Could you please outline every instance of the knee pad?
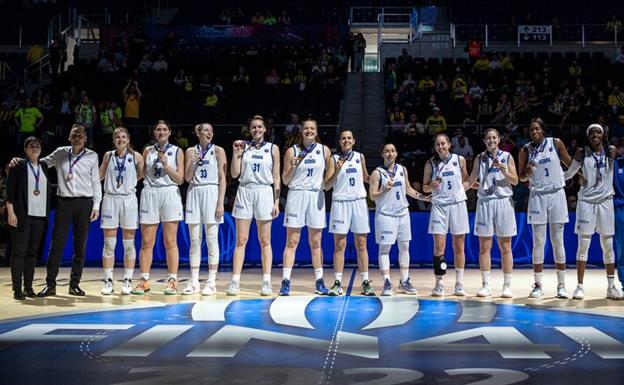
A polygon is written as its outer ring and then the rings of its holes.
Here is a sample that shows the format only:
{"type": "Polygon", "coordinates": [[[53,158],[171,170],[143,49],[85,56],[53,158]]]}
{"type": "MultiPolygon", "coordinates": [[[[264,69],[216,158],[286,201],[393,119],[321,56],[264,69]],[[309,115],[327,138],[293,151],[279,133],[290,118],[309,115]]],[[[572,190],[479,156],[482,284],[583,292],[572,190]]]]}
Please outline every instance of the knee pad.
{"type": "Polygon", "coordinates": [[[123,241],[124,253],[125,257],[132,260],[137,258],[136,257],[136,250],[135,246],[134,239],[124,239],[123,241]]]}
{"type": "Polygon", "coordinates": [[[398,241],[399,252],[398,257],[399,255],[399,266],[402,267],[409,267],[410,262],[409,247],[409,242],[405,241],[400,241],[399,243],[398,241]]]}
{"type": "Polygon", "coordinates": [[[101,255],[105,258],[114,258],[115,251],[117,239],[116,237],[105,237],[104,240],[103,251],[103,255],[101,255]]]}
{"type": "Polygon", "coordinates": [[[210,265],[218,264],[220,259],[220,251],[218,239],[218,232],[219,224],[214,224],[210,225],[206,224],[205,226],[206,240],[208,251],[208,261],[210,265]]]}
{"type": "Polygon", "coordinates": [[[438,276],[442,276],[446,274],[447,266],[446,260],[445,260],[444,256],[433,256],[433,260],[434,274],[438,276]]]}
{"type": "Polygon", "coordinates": [[[539,224],[541,225],[533,225],[532,228],[533,243],[532,256],[532,260],[533,264],[544,264],[544,248],[546,237],[546,225],[539,224]]]}
{"type": "Polygon", "coordinates": [[[380,270],[385,271],[389,270],[390,269],[390,265],[389,254],[391,247],[390,245],[379,245],[379,262],[378,260],[380,270]]]}
{"type": "Polygon", "coordinates": [[[566,255],[564,246],[563,241],[563,236],[564,224],[554,223],[550,225],[550,238],[553,250],[554,258],[555,262],[563,265],[566,261],[566,255]]]}
{"type": "Polygon", "coordinates": [[[615,259],[613,247],[613,236],[602,236],[601,234],[600,239],[603,255],[603,264],[615,264],[615,259]]]}
{"type": "Polygon", "coordinates": [[[577,261],[587,261],[588,259],[588,250],[590,246],[591,240],[591,236],[578,235],[578,246],[577,255],[576,257],[577,261]]]}

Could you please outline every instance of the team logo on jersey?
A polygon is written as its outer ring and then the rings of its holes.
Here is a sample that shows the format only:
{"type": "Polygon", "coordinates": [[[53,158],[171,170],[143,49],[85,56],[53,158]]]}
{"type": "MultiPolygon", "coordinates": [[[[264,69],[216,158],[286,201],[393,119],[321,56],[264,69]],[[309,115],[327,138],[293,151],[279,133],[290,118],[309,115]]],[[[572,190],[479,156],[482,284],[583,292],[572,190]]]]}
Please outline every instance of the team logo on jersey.
{"type": "Polygon", "coordinates": [[[128,161],[130,163],[132,163],[132,158],[129,158],[128,161]]]}
{"type": "Polygon", "coordinates": [[[214,151],[212,151],[211,150],[210,155],[213,155],[214,153],[214,151]]]}
{"type": "Polygon", "coordinates": [[[268,153],[269,151],[268,147],[267,149],[264,150],[265,153],[268,153]]]}
{"type": "Polygon", "coordinates": [[[173,155],[172,154],[172,152],[170,151],[166,154],[169,156],[173,155]]]}
{"type": "Polygon", "coordinates": [[[550,147],[549,150],[551,153],[553,151],[553,147],[550,147]]]}
{"type": "Polygon", "coordinates": [[[403,176],[403,172],[400,172],[399,175],[402,176],[403,176]]]}
{"type": "Polygon", "coordinates": [[[320,150],[316,150],[316,153],[317,155],[320,154],[320,150]]]}
{"type": "Polygon", "coordinates": [[[360,163],[360,160],[358,159],[354,160],[357,162],[355,163],[360,163]]]}
{"type": "Polygon", "coordinates": [[[458,164],[458,163],[454,161],[453,164],[455,166],[459,165],[458,164]]]}

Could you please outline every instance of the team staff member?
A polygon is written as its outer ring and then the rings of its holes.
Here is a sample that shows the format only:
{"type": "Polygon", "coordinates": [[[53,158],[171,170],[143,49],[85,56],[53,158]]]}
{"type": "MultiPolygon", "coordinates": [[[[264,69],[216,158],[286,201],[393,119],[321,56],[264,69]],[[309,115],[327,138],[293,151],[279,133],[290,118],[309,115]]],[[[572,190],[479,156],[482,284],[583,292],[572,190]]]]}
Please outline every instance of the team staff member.
{"type": "Polygon", "coordinates": [[[201,260],[202,223],[204,228],[208,252],[208,264],[209,268],[207,284],[202,291],[202,295],[212,295],[216,293],[216,277],[220,255],[218,236],[219,224],[223,223],[224,207],[224,199],[226,187],[226,179],[225,175],[227,164],[225,152],[223,148],[212,143],[214,133],[211,124],[203,123],[195,126],[195,133],[200,141],[197,145],[186,150],[185,178],[189,185],[186,203],[186,222],[189,228],[190,242],[189,261],[190,259],[191,281],[183,291],[183,294],[196,294],[200,292],[199,275],[201,260]]]}
{"type": "Polygon", "coordinates": [[[48,170],[39,161],[42,145],[41,140],[32,136],[27,138],[24,143],[24,148],[26,159],[20,161],[9,173],[7,183],[7,203],[8,222],[11,232],[11,272],[13,287],[14,299],[23,301],[26,297],[36,297],[32,287],[38,248],[45,234],[50,206],[52,191],[48,176],[48,170]],[[22,276],[24,288],[22,292],[22,276]]]}
{"type": "Polygon", "coordinates": [[[165,295],[177,295],[177,276],[179,261],[179,252],[177,244],[177,235],[178,223],[183,217],[183,211],[181,197],[178,186],[184,182],[184,153],[180,148],[168,142],[171,132],[169,124],[163,120],[159,120],[153,128],[152,133],[156,143],[145,148],[143,155],[145,162],[143,183],[144,187],[141,193],[139,221],[141,225],[142,244],[139,257],[141,276],[139,283],[132,292],[132,294],[141,295],[150,290],[149,276],[153,257],[153,249],[159,224],[162,223],[168,273],[167,285],[164,291],[165,295]]]}
{"type": "Polygon", "coordinates": [[[56,280],[70,225],[72,225],[74,250],[69,289],[69,295],[82,296],[86,294],[79,286],[85,259],[89,222],[98,219],[102,194],[102,190],[99,174],[99,162],[97,153],[85,147],[88,138],[84,126],[74,124],[70,131],[69,138],[71,145],[57,148],[53,153],[40,160],[50,167],[55,167],[58,181],[57,196],[57,201],[51,245],[48,255],[46,287],[38,293],[39,298],[56,295],[56,280]]]}
{"type": "Polygon", "coordinates": [[[115,149],[105,154],[100,169],[100,177],[104,182],[104,195],[102,203],[101,226],[103,230],[104,240],[102,259],[104,274],[104,285],[101,291],[102,296],[113,294],[114,288],[113,272],[115,259],[115,250],[117,239],[117,228],[122,227],[124,257],[124,276],[121,295],[130,295],[132,288],[131,283],[136,257],[136,252],[134,240],[136,230],[138,226],[138,204],[136,194],[136,186],[139,179],[141,179],[144,167],[142,155],[130,148],[130,135],[126,128],[120,127],[114,130],[112,135],[115,149]]]}

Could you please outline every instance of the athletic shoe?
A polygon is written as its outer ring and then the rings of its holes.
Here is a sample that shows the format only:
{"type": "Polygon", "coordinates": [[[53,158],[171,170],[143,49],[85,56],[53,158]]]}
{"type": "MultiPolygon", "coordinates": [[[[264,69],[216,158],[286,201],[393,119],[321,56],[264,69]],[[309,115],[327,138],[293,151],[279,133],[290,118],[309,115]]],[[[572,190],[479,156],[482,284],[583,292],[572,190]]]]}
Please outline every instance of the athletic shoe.
{"type": "Polygon", "coordinates": [[[385,279],[383,288],[381,294],[383,296],[392,296],[393,294],[393,290],[392,285],[389,279],[385,279]]]}
{"type": "Polygon", "coordinates": [[[417,294],[417,291],[413,286],[410,281],[410,278],[407,278],[404,282],[400,280],[399,281],[398,290],[399,290],[406,294],[417,294]]]}
{"type": "Polygon", "coordinates": [[[149,280],[144,280],[146,279],[141,278],[138,285],[136,286],[134,290],[131,291],[131,294],[138,295],[142,295],[150,291],[150,285],[149,280]]]}
{"type": "Polygon", "coordinates": [[[573,299],[577,300],[581,300],[584,299],[584,291],[583,287],[579,285],[576,288],[574,291],[573,295],[573,299]]]}
{"type": "Polygon", "coordinates": [[[177,280],[174,278],[169,278],[168,281],[168,283],[165,289],[164,290],[164,294],[167,295],[176,295],[177,293],[177,280]]]}
{"type": "Polygon", "coordinates": [[[104,285],[101,291],[101,294],[104,295],[112,295],[114,291],[113,282],[113,280],[111,279],[105,279],[104,281],[104,285]]]}
{"type": "Polygon", "coordinates": [[[513,293],[511,289],[510,285],[506,284],[502,286],[504,287],[503,288],[501,296],[503,298],[513,298],[513,293]]]}
{"type": "Polygon", "coordinates": [[[434,288],[433,287],[432,293],[431,295],[435,297],[440,297],[445,295],[444,285],[442,281],[437,281],[434,288]]]}
{"type": "Polygon", "coordinates": [[[201,293],[202,296],[211,296],[215,294],[216,294],[216,287],[214,282],[207,282],[204,288],[201,293]]]}
{"type": "Polygon", "coordinates": [[[200,292],[200,285],[199,281],[191,281],[187,286],[187,287],[183,289],[182,294],[184,295],[188,295],[199,294],[200,292]]]}
{"type": "Polygon", "coordinates": [[[273,294],[271,283],[268,281],[263,281],[262,284],[260,292],[261,296],[269,296],[273,294]]]}
{"type": "Polygon", "coordinates": [[[456,282],[455,284],[454,291],[454,295],[463,297],[466,296],[466,293],[461,282],[456,282]]]}
{"type": "Polygon", "coordinates": [[[566,299],[569,298],[568,294],[565,288],[565,286],[560,284],[560,285],[557,286],[557,291],[556,298],[562,299],[566,299]]]}
{"type": "Polygon", "coordinates": [[[132,289],[131,284],[132,280],[128,278],[125,278],[123,281],[121,292],[122,295],[129,295],[132,293],[132,289]]]}
{"type": "Polygon", "coordinates": [[[317,279],[315,283],[315,293],[319,295],[327,295],[329,291],[325,286],[322,278],[318,279],[317,279]]]}
{"type": "Polygon", "coordinates": [[[540,298],[544,295],[541,284],[537,283],[533,283],[535,284],[532,287],[532,289],[529,295],[529,298],[540,298]]]}
{"type": "Polygon", "coordinates": [[[491,290],[489,285],[485,284],[483,284],[481,288],[478,291],[476,295],[478,296],[476,297],[487,297],[491,296],[491,290]]]}
{"type": "Polygon", "coordinates": [[[231,281],[226,293],[229,296],[235,296],[239,295],[240,291],[240,282],[236,281],[231,281]]]}
{"type": "Polygon", "coordinates": [[[337,280],[336,279],[333,285],[329,290],[328,295],[331,296],[338,296],[343,294],[343,289],[341,286],[341,282],[337,280]]]}
{"type": "Polygon", "coordinates": [[[617,300],[621,300],[624,299],[624,295],[623,294],[619,289],[614,286],[612,286],[607,289],[607,299],[617,300]]]}
{"type": "Polygon", "coordinates": [[[281,286],[279,294],[281,296],[289,296],[290,292],[291,281],[289,279],[285,278],[284,278],[281,283],[281,286]]]}
{"type": "Polygon", "coordinates": [[[375,296],[375,293],[370,283],[372,282],[368,280],[364,280],[362,283],[361,290],[361,294],[365,296],[375,296]]]}

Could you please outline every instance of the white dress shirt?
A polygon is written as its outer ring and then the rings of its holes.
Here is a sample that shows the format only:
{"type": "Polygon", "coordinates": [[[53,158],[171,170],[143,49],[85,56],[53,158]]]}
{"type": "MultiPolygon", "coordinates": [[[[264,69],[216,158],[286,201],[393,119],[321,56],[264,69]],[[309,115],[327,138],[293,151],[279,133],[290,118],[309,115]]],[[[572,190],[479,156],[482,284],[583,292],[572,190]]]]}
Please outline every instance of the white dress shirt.
{"type": "Polygon", "coordinates": [[[78,154],[71,154],[71,146],[58,147],[58,148],[48,156],[40,159],[40,161],[48,165],[48,167],[55,167],[58,180],[57,196],[69,198],[82,197],[93,197],[93,209],[99,211],[102,194],[102,188],[99,176],[99,161],[97,153],[89,149],[85,149],[78,154]],[[70,156],[71,158],[72,167],[71,179],[68,179],[70,168],[70,156]]]}

